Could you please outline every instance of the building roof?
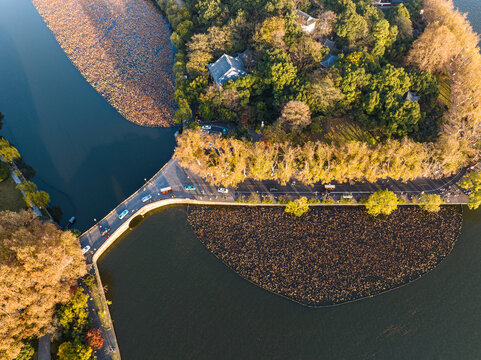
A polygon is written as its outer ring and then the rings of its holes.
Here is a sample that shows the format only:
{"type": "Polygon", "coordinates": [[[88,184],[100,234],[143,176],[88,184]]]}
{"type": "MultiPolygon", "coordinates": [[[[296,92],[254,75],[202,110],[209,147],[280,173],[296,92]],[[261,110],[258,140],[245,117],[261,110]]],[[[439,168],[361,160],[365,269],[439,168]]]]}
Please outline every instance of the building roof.
{"type": "Polygon", "coordinates": [[[319,20],[302,11],[298,9],[296,9],[297,14],[302,25],[307,26],[318,21],[319,20]]]}
{"type": "Polygon", "coordinates": [[[242,58],[242,56],[234,57],[224,54],[215,62],[207,65],[209,71],[212,77],[216,84],[220,86],[229,80],[235,80],[241,76],[247,75],[242,58]]]}
{"type": "Polygon", "coordinates": [[[420,98],[415,92],[407,91],[404,95],[404,99],[407,101],[418,102],[420,98]]]}
{"type": "Polygon", "coordinates": [[[335,41],[332,41],[326,38],[327,39],[322,40],[322,45],[328,47],[331,52],[334,48],[336,43],[335,41]]]}
{"type": "Polygon", "coordinates": [[[337,56],[330,54],[329,54],[324,61],[321,62],[321,65],[325,67],[330,67],[336,62],[337,58],[337,56]]]}

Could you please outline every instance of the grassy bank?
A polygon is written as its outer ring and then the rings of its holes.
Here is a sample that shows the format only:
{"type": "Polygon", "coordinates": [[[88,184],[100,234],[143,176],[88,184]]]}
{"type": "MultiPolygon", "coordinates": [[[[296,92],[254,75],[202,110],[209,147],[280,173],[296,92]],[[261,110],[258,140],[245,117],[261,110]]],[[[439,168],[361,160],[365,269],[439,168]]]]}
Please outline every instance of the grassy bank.
{"type": "Polygon", "coordinates": [[[0,211],[6,210],[17,211],[26,208],[26,204],[24,200],[20,191],[16,187],[15,181],[10,177],[1,183],[0,181],[0,211]]]}
{"type": "Polygon", "coordinates": [[[190,210],[189,222],[202,243],[217,257],[243,277],[265,289],[306,305],[317,306],[336,304],[381,293],[414,280],[432,269],[450,253],[459,235],[462,223],[461,207],[445,206],[439,213],[428,213],[413,207],[406,206],[398,209],[387,218],[373,218],[367,215],[361,207],[315,207],[299,219],[287,216],[281,208],[258,207],[254,208],[236,207],[213,208],[209,207],[195,207],[190,210]]]}

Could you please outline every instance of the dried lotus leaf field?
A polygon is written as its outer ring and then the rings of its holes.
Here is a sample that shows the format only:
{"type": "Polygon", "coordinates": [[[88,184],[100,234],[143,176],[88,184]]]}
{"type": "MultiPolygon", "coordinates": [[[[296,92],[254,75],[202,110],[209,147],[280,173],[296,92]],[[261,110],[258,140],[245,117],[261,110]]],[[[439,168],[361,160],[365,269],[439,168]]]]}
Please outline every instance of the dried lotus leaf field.
{"type": "Polygon", "coordinates": [[[460,233],[462,224],[461,207],[445,206],[437,213],[428,213],[416,208],[407,206],[398,209],[388,217],[383,219],[369,217],[363,208],[333,207],[313,207],[299,219],[286,215],[283,208],[259,207],[225,207],[221,208],[203,207],[194,207],[189,210],[188,221],[201,242],[218,258],[244,278],[267,290],[281,295],[305,305],[318,306],[337,304],[381,293],[412,281],[431,270],[450,253],[460,233]]]}
{"type": "Polygon", "coordinates": [[[173,119],[174,107],[172,97],[174,89],[172,69],[173,54],[168,27],[161,14],[151,2],[143,0],[33,0],[34,5],[43,18],[64,51],[88,82],[122,115],[129,121],[145,126],[168,126],[173,119]]]}

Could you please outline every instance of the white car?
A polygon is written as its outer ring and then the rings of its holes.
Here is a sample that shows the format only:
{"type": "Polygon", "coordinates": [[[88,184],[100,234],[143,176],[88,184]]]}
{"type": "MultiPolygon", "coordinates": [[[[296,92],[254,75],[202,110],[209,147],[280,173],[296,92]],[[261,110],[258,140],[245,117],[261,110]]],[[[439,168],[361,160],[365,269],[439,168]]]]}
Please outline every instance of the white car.
{"type": "Polygon", "coordinates": [[[211,130],[212,126],[211,128],[211,125],[202,125],[201,129],[202,128],[204,130],[211,130]]]}
{"type": "Polygon", "coordinates": [[[221,193],[226,194],[228,193],[228,189],[224,188],[218,188],[218,192],[221,193]]]}
{"type": "Polygon", "coordinates": [[[88,252],[91,248],[89,245],[87,245],[83,248],[82,249],[82,255],[83,255],[88,252]]]}
{"type": "Polygon", "coordinates": [[[122,211],[118,217],[121,221],[129,212],[129,210],[125,209],[127,210],[122,211]]]}
{"type": "Polygon", "coordinates": [[[150,194],[145,196],[141,199],[142,202],[146,202],[151,199],[152,199],[152,195],[150,194]]]}

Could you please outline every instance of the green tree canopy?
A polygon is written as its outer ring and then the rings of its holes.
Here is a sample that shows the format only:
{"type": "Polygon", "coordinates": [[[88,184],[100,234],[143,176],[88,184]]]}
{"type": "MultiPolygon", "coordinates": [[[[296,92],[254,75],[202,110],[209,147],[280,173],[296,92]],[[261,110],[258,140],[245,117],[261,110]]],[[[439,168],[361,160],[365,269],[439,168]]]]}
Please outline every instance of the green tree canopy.
{"type": "Polygon", "coordinates": [[[462,188],[470,190],[468,206],[469,209],[477,209],[481,204],[481,171],[475,171],[470,173],[461,180],[459,184],[462,188]]]}

